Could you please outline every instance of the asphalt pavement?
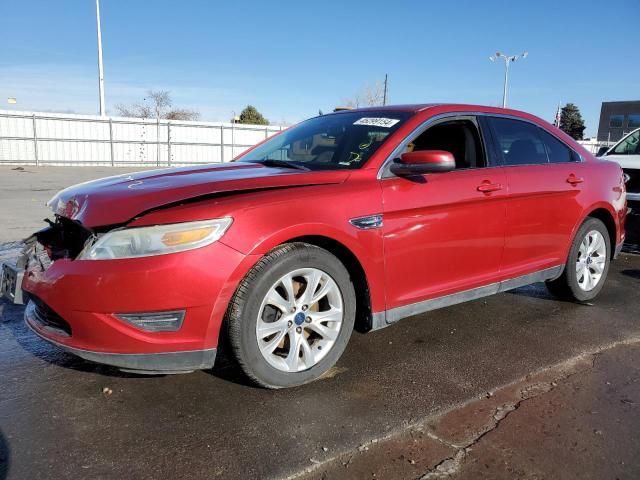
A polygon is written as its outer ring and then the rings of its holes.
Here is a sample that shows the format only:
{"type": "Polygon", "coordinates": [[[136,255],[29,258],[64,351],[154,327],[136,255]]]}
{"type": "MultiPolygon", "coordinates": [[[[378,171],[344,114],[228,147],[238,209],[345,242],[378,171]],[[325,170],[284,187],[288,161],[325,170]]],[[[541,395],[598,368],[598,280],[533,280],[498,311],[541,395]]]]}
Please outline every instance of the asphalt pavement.
{"type": "MultiPolygon", "coordinates": [[[[223,360],[214,370],[184,375],[157,377],[136,376],[80,360],[35,337],[22,323],[23,308],[0,301],[0,480],[34,478],[150,478],[228,479],[322,477],[327,478],[432,478],[450,475],[466,478],[640,478],[638,450],[638,371],[640,255],[623,254],[612,266],[607,284],[593,306],[555,301],[540,284],[407,319],[387,329],[367,334],[355,333],[342,359],[324,380],[291,390],[269,391],[247,385],[235,367],[223,360]],[[371,460],[369,469],[357,469],[359,457],[369,451],[384,454],[376,446],[395,442],[402,469],[385,470],[371,460]],[[468,411],[490,411],[499,428],[475,429],[468,446],[455,435],[468,430],[468,411]],[[404,440],[419,429],[431,441],[435,435],[438,452],[420,455],[420,449],[411,450],[404,440]],[[564,470],[533,468],[553,455],[567,464],[564,470]],[[580,436],[574,429],[583,429],[588,438],[573,454],[562,454],[580,436]],[[581,419],[589,408],[597,412],[598,425],[581,419]],[[562,424],[561,433],[541,436],[540,431],[552,431],[562,424]],[[493,399],[501,401],[483,406],[474,402],[493,399]],[[606,395],[608,387],[617,388],[620,395],[606,395]]],[[[0,191],[6,197],[5,184],[13,189],[11,202],[0,202],[0,222],[10,218],[14,227],[0,239],[0,257],[14,256],[24,228],[36,227],[47,209],[24,208],[17,220],[15,207],[31,198],[48,199],[60,185],[49,183],[50,192],[39,191],[41,172],[17,172],[11,181],[1,170],[0,191]],[[28,186],[18,184],[20,175],[29,175],[28,186]]],[[[58,183],[79,175],[72,171],[57,173],[58,183]]]]}
{"type": "Polygon", "coordinates": [[[28,166],[20,167],[0,166],[0,226],[0,243],[17,241],[25,238],[35,231],[45,226],[43,219],[51,216],[51,210],[46,206],[46,202],[60,190],[75,184],[103,177],[129,173],[142,170],[142,168],[86,167],[34,167],[28,166]]]}
{"type": "Polygon", "coordinates": [[[640,417],[640,338],[611,344],[533,373],[518,381],[490,391],[486,395],[432,416],[406,428],[397,434],[370,442],[337,457],[333,460],[310,468],[297,478],[308,480],[352,478],[415,479],[425,480],[443,478],[465,480],[490,478],[511,479],[636,479],[640,474],[640,437],[637,433],[640,417]]]}

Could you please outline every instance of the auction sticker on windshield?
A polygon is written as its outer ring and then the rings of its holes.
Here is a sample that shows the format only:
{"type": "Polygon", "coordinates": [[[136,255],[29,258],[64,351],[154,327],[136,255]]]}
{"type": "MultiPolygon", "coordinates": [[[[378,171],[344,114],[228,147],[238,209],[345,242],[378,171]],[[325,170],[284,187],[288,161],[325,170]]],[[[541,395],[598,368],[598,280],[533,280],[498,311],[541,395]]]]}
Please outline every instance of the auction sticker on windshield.
{"type": "Polygon", "coordinates": [[[354,125],[360,125],[375,126],[389,128],[397,124],[400,120],[396,119],[375,117],[364,117],[366,118],[361,118],[354,123],[354,125]]]}

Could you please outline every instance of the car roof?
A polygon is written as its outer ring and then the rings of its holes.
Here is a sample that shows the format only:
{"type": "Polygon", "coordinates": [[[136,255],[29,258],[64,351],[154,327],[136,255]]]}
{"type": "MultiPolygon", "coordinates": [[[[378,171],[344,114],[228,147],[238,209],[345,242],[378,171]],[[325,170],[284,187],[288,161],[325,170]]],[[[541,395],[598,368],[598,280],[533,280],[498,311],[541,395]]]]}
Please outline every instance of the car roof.
{"type": "Polygon", "coordinates": [[[340,110],[332,113],[339,114],[353,112],[365,112],[369,113],[376,112],[384,112],[401,111],[417,113],[435,108],[445,111],[448,109],[455,111],[473,111],[489,113],[500,113],[513,114],[521,116],[531,116],[528,113],[513,109],[482,105],[457,103],[421,103],[417,104],[404,104],[380,106],[374,106],[340,110]]]}
{"type": "Polygon", "coordinates": [[[337,114],[353,112],[373,112],[378,111],[382,112],[387,111],[397,111],[418,112],[431,107],[438,106],[444,104],[432,103],[426,103],[424,104],[403,104],[395,105],[377,106],[353,108],[349,108],[341,109],[338,111],[332,112],[337,114]]]}

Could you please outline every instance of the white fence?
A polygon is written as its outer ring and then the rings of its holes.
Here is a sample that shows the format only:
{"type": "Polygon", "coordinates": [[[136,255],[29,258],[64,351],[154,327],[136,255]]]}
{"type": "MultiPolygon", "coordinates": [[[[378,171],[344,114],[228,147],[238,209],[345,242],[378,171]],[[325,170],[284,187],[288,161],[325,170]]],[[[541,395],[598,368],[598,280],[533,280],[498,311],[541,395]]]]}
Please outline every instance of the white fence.
{"type": "Polygon", "coordinates": [[[578,140],[577,143],[581,144],[584,148],[594,155],[598,152],[600,148],[605,146],[608,147],[614,145],[614,142],[602,141],[598,141],[594,138],[586,140],[578,140]]]}
{"type": "Polygon", "coordinates": [[[0,110],[0,164],[19,165],[95,166],[100,165],[123,166],[162,166],[199,164],[228,161],[254,145],[285,128],[280,126],[266,126],[211,122],[176,121],[115,117],[105,117],[69,114],[26,112],[0,110]]]}

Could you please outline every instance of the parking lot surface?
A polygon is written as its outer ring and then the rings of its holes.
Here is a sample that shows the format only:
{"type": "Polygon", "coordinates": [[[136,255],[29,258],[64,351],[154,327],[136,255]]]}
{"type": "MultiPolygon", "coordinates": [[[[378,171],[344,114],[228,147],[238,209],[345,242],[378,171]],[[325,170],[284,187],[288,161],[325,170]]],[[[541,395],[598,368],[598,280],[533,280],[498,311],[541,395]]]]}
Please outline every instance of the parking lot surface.
{"type": "MultiPolygon", "coordinates": [[[[70,356],[36,337],[22,323],[23,308],[0,301],[0,479],[47,478],[216,478],[235,479],[313,476],[331,478],[430,478],[451,474],[475,478],[482,476],[543,478],[555,471],[531,467],[546,461],[551,450],[558,454],[584,433],[589,439],[580,445],[579,455],[568,455],[564,478],[599,478],[602,471],[628,479],[640,477],[640,460],[628,452],[637,448],[638,414],[637,344],[640,340],[638,289],[640,285],[640,255],[624,254],[612,266],[605,290],[592,306],[555,301],[540,284],[408,319],[384,330],[367,334],[355,333],[342,359],[325,379],[301,388],[270,392],[247,385],[235,368],[224,360],[212,371],[175,376],[149,377],[126,374],[70,356]],[[458,467],[442,461],[458,458],[450,445],[440,442],[440,451],[413,459],[404,438],[417,428],[443,439],[444,416],[451,413],[454,432],[466,431],[465,409],[475,401],[505,393],[506,401],[485,408],[516,404],[508,394],[508,385],[522,386],[551,368],[557,377],[544,377],[535,384],[552,385],[504,419],[500,429],[493,429],[467,452],[458,467]],[[410,468],[376,473],[374,461],[369,469],[356,470],[357,457],[390,439],[396,439],[410,468]],[[562,431],[566,435],[528,436],[528,429],[552,431],[556,423],[585,432],[562,431]],[[504,461],[510,448],[512,452],[530,452],[527,456],[511,454],[518,471],[505,470],[504,461]],[[579,422],[586,411],[596,411],[599,424],[579,422]],[[625,394],[608,396],[588,387],[597,384],[605,394],[609,386],[625,394]],[[603,358],[597,369],[587,367],[591,358],[603,358]],[[598,452],[598,468],[588,466],[598,452]],[[546,443],[542,449],[534,443],[542,437],[546,443]],[[352,455],[352,470],[343,464],[352,455]],[[582,457],[588,460],[579,465],[571,463],[582,457]]],[[[12,180],[7,180],[7,169],[0,172],[2,194],[12,199],[0,205],[1,219],[16,227],[2,233],[0,252],[7,259],[17,254],[17,241],[38,226],[47,209],[35,206],[65,184],[113,172],[70,171],[45,175],[50,182],[48,193],[40,190],[42,172],[16,172],[12,180]],[[26,210],[15,210],[30,199],[38,199],[26,210]]]]}
{"type": "Polygon", "coordinates": [[[62,189],[75,184],[107,176],[122,174],[143,170],[139,168],[85,167],[18,167],[0,166],[0,226],[0,243],[16,241],[25,238],[35,231],[45,226],[43,219],[51,216],[51,212],[45,203],[57,192],[62,189]]]}
{"type": "Polygon", "coordinates": [[[637,407],[640,396],[640,343],[633,339],[578,356],[529,375],[518,381],[491,391],[482,397],[413,425],[399,434],[370,443],[313,469],[302,477],[308,479],[347,478],[404,478],[419,479],[446,478],[467,479],[490,478],[562,479],[567,478],[637,478],[640,468],[637,453],[640,449],[640,438],[636,433],[640,420],[640,411],[637,407]]]}

